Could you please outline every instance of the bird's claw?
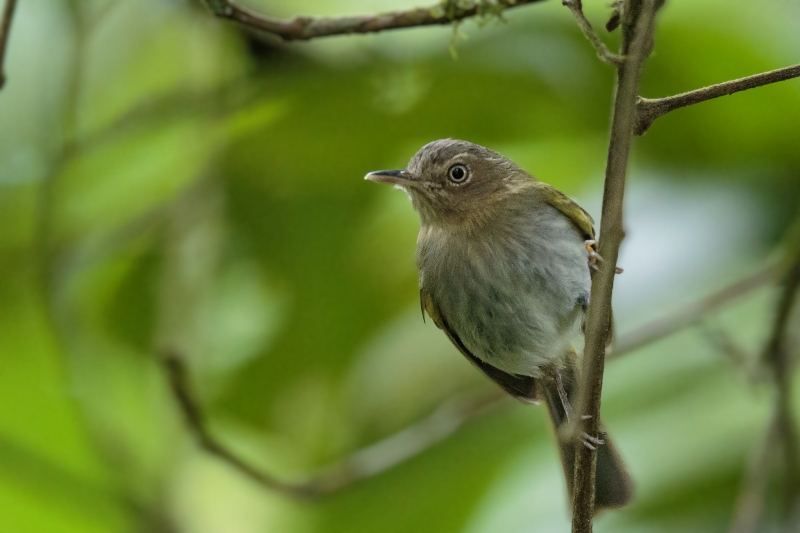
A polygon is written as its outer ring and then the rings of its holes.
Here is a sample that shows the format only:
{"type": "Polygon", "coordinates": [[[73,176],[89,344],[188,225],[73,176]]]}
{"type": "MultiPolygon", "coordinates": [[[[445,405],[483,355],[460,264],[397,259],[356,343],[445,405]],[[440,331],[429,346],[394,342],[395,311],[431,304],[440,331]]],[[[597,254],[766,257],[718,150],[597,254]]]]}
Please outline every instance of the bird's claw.
{"type": "Polygon", "coordinates": [[[584,432],[582,436],[582,444],[591,450],[596,450],[596,447],[604,444],[606,442],[598,437],[594,437],[584,432]]]}
{"type": "MultiPolygon", "coordinates": [[[[588,253],[588,258],[589,266],[592,270],[596,271],[600,270],[599,269],[598,263],[604,262],[603,256],[602,258],[597,251],[597,242],[591,239],[585,241],[585,246],[588,253]]],[[[615,273],[619,274],[623,273],[623,269],[618,267],[615,268],[615,273]]]]}
{"type": "Polygon", "coordinates": [[[597,262],[603,262],[604,260],[597,251],[597,242],[594,240],[585,240],[585,246],[588,253],[589,263],[592,268],[597,269],[597,262]]]}

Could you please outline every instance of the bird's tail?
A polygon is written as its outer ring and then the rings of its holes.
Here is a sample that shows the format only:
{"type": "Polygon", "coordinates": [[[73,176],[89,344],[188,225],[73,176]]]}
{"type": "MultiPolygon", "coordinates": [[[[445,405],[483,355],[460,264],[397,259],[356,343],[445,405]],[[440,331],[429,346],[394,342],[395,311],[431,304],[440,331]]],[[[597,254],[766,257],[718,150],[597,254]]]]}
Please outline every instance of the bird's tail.
{"type": "MultiPolygon", "coordinates": [[[[555,370],[540,380],[541,385],[540,394],[546,404],[555,432],[560,457],[564,468],[569,493],[571,500],[575,461],[575,440],[566,433],[568,417],[558,389],[557,379],[561,379],[562,384],[570,403],[574,405],[578,384],[578,377],[576,371],[576,357],[573,351],[568,358],[567,364],[563,369],[555,370]]],[[[623,507],[632,498],[632,481],[608,434],[604,434],[603,439],[604,443],[597,447],[596,486],[595,503],[596,509],[623,507]]]]}

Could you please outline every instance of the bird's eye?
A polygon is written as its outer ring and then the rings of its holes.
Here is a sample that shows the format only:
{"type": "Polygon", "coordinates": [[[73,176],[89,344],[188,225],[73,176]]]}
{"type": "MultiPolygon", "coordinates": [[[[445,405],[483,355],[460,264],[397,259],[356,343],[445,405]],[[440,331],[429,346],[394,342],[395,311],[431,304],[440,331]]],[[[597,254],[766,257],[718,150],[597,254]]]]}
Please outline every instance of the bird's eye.
{"type": "Polygon", "coordinates": [[[461,164],[456,164],[451,166],[448,172],[448,176],[451,182],[459,184],[462,183],[467,179],[469,173],[468,169],[465,165],[461,164]]]}

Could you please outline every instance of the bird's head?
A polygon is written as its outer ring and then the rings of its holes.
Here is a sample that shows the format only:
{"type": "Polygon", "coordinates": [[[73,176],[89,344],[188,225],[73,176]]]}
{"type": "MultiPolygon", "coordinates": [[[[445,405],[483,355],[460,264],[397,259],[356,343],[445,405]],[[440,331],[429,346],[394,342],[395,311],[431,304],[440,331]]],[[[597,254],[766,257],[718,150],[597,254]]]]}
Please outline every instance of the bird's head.
{"type": "Polygon", "coordinates": [[[372,181],[392,184],[406,192],[420,216],[422,225],[444,225],[475,226],[492,219],[498,210],[503,209],[503,200],[531,182],[533,178],[517,165],[498,153],[467,141],[444,139],[432,142],[422,147],[412,158],[405,170],[387,170],[370,172],[365,178],[372,181]]]}

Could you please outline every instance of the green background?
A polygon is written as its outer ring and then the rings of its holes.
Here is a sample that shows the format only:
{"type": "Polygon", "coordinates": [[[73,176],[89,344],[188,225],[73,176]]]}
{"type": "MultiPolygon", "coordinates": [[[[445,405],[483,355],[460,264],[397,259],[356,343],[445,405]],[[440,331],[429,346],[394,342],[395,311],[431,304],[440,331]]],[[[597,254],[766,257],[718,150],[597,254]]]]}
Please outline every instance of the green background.
{"type": "MultiPolygon", "coordinates": [[[[184,355],[215,434],[249,461],[284,480],[301,480],[348,454],[422,419],[454,395],[492,392],[493,386],[471,368],[433,325],[420,320],[414,254],[417,218],[404,194],[361,179],[370,169],[401,168],[422,144],[443,137],[462,138],[493,148],[574,198],[598,219],[614,71],[598,61],[560,1],[507,10],[502,21],[464,22],[455,38],[450,27],[423,28],[284,45],[214,18],[196,2],[172,0],[23,0],[16,11],[0,102],[0,532],[113,532],[239,533],[364,532],[502,533],[568,531],[566,490],[543,410],[506,402],[405,463],[316,503],[298,502],[264,490],[198,448],[187,434],[157,358],[167,349],[184,355]]],[[[748,274],[770,256],[796,211],[800,194],[800,82],[788,81],[670,113],[634,142],[626,203],[626,230],[615,297],[618,336],[748,274]]],[[[598,517],[596,531],[725,531],[745,469],[768,427],[774,394],[768,382],[754,383],[695,327],[608,364],[604,392],[604,418],[637,483],[633,505],[598,517]]],[[[654,98],[795,63],[800,49],[800,8],[790,1],[670,1],[658,19],[656,49],[643,74],[642,94],[654,98]]],[[[776,293],[766,288],[712,317],[755,362],[766,334],[776,293]]],[[[271,16],[366,13],[414,7],[413,0],[265,1],[248,4],[271,16]]],[[[610,13],[605,1],[588,1],[586,13],[599,29],[610,13]]],[[[767,519],[773,521],[781,487],[775,482],[768,493],[767,519]]],[[[619,35],[601,34],[615,48],[619,35]]]]}

